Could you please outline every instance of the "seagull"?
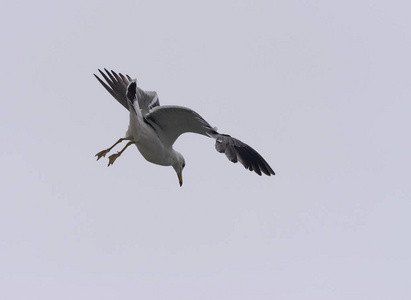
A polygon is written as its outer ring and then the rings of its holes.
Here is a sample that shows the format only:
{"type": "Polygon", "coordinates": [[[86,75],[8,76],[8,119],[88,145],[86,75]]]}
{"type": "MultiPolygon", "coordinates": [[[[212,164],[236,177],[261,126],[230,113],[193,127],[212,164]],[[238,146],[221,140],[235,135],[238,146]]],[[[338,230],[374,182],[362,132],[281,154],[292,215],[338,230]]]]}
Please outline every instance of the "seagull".
{"type": "Polygon", "coordinates": [[[93,74],[102,85],[117,101],[129,111],[129,125],[125,137],[120,139],[110,147],[96,154],[97,161],[108,153],[118,144],[124,141],[128,141],[124,148],[118,152],[109,156],[108,166],[112,165],[115,161],[129,146],[134,144],[145,159],[154,164],[165,166],[172,166],[177,174],[180,187],[183,183],[182,172],[185,166],[185,160],[181,153],[173,149],[173,144],[181,134],[189,132],[203,135],[216,140],[215,148],[219,153],[224,153],[231,162],[235,163],[239,161],[245,168],[258,174],[275,175],[275,173],[262,156],[251,147],[237,139],[226,134],[221,134],[197,113],[189,108],[173,105],[165,105],[161,106],[156,92],[143,90],[137,86],[137,80],[127,75],[118,74],[111,70],[104,69],[105,73],[99,69],[100,74],[105,81],[95,74],[93,74]]]}

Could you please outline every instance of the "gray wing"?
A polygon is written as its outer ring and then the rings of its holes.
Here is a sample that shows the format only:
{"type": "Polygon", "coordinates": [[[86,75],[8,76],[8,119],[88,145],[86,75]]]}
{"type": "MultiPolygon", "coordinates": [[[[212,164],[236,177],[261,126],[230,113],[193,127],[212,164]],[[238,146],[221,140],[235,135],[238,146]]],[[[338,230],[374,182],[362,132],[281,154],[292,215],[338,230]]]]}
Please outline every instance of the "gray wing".
{"type": "Polygon", "coordinates": [[[208,136],[211,134],[217,133],[208,122],[203,119],[199,114],[192,110],[184,107],[167,105],[165,106],[158,106],[151,110],[150,113],[145,116],[147,121],[153,126],[163,143],[168,146],[172,146],[177,138],[184,133],[190,132],[208,136]]]}
{"type": "Polygon", "coordinates": [[[146,119],[155,129],[160,138],[166,145],[171,146],[180,135],[184,133],[189,132],[205,135],[216,139],[215,147],[217,151],[226,155],[229,160],[235,163],[239,161],[245,168],[255,172],[259,175],[265,174],[269,176],[276,174],[261,155],[251,147],[237,139],[225,134],[220,134],[215,129],[196,112],[188,108],[177,106],[160,106],[153,109],[150,113],[146,115],[146,119]]]}
{"type": "Polygon", "coordinates": [[[129,84],[127,88],[126,95],[127,99],[130,100],[134,105],[134,101],[137,99],[140,110],[141,109],[143,116],[145,116],[149,111],[155,107],[160,105],[159,102],[158,96],[156,92],[148,92],[144,91],[137,86],[136,78],[129,83],[129,84]]]}
{"type": "Polygon", "coordinates": [[[105,69],[106,74],[99,70],[98,70],[102,77],[104,78],[105,82],[95,74],[94,75],[96,78],[111,95],[121,104],[129,111],[127,96],[132,98],[137,97],[139,105],[144,115],[152,108],[160,105],[158,96],[156,92],[147,92],[141,89],[136,85],[136,81],[131,79],[128,75],[125,76],[120,73],[118,74],[113,71],[109,71],[105,69]]]}

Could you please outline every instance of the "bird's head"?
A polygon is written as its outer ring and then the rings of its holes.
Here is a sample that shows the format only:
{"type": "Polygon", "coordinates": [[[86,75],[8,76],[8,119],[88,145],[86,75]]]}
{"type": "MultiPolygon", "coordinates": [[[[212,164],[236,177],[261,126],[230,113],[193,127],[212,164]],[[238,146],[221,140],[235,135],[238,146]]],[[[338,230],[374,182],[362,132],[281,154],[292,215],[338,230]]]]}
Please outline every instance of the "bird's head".
{"type": "Polygon", "coordinates": [[[175,163],[172,165],[177,174],[179,181],[180,187],[182,186],[183,182],[182,176],[182,172],[185,166],[185,162],[184,158],[180,153],[176,152],[176,163],[175,163]]]}

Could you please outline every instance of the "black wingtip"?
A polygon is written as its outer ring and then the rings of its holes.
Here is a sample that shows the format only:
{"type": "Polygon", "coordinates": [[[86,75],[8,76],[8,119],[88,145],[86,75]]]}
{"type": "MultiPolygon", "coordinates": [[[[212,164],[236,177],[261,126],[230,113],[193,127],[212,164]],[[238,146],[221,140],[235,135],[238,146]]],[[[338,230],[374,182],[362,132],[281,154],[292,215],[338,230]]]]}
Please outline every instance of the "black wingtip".
{"type": "Polygon", "coordinates": [[[136,81],[132,81],[129,85],[127,89],[127,94],[126,94],[128,99],[133,103],[136,99],[137,86],[136,81]]]}
{"type": "Polygon", "coordinates": [[[260,154],[251,147],[244,143],[228,135],[220,134],[215,135],[216,143],[215,147],[217,151],[221,153],[225,153],[228,159],[234,163],[239,162],[247,169],[254,172],[260,176],[262,176],[262,172],[263,173],[268,176],[275,175],[275,173],[272,169],[260,154]]]}

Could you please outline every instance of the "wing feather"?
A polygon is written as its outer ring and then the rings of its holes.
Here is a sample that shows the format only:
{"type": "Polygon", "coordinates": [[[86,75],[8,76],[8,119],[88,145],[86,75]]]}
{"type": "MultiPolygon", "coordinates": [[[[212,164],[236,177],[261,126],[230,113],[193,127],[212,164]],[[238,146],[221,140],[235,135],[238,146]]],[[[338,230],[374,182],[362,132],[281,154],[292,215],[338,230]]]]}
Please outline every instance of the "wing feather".
{"type": "Polygon", "coordinates": [[[176,106],[157,106],[151,110],[149,114],[146,115],[146,119],[156,130],[160,137],[167,146],[172,146],[177,138],[182,134],[188,132],[200,134],[207,136],[216,132],[207,121],[204,120],[199,114],[192,110],[184,107],[176,106]]]}
{"type": "MultiPolygon", "coordinates": [[[[128,104],[127,92],[131,82],[133,81],[129,75],[125,75],[104,69],[105,73],[100,70],[98,70],[101,75],[105,81],[104,81],[99,77],[95,74],[94,75],[96,78],[111,95],[124,107],[128,110],[129,109],[128,104]]],[[[157,93],[151,91],[147,92],[143,90],[137,86],[134,92],[136,95],[138,100],[139,106],[143,112],[144,115],[150,111],[153,108],[160,105],[159,99],[157,93]]]]}
{"type": "Polygon", "coordinates": [[[238,161],[242,164],[245,168],[255,172],[259,175],[265,174],[269,176],[276,174],[260,154],[251,147],[237,139],[232,137],[228,135],[218,133],[212,137],[216,138],[216,143],[215,147],[217,151],[221,153],[225,153],[228,159],[234,163],[238,161]]]}

